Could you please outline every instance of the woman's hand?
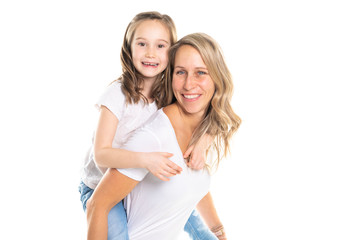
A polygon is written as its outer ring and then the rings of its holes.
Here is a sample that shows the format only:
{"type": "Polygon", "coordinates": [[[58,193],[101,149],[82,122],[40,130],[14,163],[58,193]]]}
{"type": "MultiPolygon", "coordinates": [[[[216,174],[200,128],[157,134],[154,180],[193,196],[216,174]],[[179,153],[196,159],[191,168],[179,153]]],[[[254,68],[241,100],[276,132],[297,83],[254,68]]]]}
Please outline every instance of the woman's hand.
{"type": "Polygon", "coordinates": [[[227,240],[226,233],[225,233],[223,225],[219,225],[219,226],[212,228],[211,230],[219,240],[227,240]]]}
{"type": "Polygon", "coordinates": [[[181,173],[182,169],[182,168],[170,160],[168,159],[173,156],[173,154],[164,152],[153,152],[151,153],[142,153],[144,154],[143,158],[145,163],[145,167],[155,176],[164,181],[170,181],[169,177],[175,176],[177,174],[181,173]]]}

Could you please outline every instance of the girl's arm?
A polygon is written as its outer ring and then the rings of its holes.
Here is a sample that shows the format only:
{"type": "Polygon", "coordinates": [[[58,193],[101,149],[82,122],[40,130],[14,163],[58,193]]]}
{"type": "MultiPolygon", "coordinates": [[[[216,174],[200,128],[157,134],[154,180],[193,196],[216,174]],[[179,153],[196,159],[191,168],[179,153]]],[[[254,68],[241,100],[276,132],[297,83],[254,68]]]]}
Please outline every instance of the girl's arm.
{"type": "Polygon", "coordinates": [[[197,209],[207,225],[211,230],[218,238],[220,240],[225,240],[227,239],[224,230],[223,226],[219,218],[215,207],[213,201],[210,191],[197,205],[197,209]]]}
{"type": "Polygon", "coordinates": [[[87,202],[87,207],[86,214],[87,212],[88,233],[87,240],[107,240],[108,222],[108,214],[112,208],[126,196],[138,183],[138,181],[132,179],[122,174],[115,169],[109,169],[105,174],[100,183],[94,191],[93,195],[91,197],[87,202]]]}
{"type": "Polygon", "coordinates": [[[188,159],[187,166],[195,170],[200,170],[204,168],[206,161],[206,152],[207,150],[210,146],[214,139],[208,134],[204,134],[195,145],[191,145],[186,151],[183,156],[186,159],[188,159]]]}
{"type": "Polygon", "coordinates": [[[112,143],[114,139],[119,120],[117,118],[110,110],[103,106],[102,105],[94,142],[94,155],[96,163],[99,167],[108,168],[146,168],[157,177],[165,181],[169,179],[165,177],[170,177],[179,173],[182,169],[177,165],[168,159],[173,154],[162,152],[145,153],[143,152],[134,152],[122,149],[112,148],[112,143]]]}

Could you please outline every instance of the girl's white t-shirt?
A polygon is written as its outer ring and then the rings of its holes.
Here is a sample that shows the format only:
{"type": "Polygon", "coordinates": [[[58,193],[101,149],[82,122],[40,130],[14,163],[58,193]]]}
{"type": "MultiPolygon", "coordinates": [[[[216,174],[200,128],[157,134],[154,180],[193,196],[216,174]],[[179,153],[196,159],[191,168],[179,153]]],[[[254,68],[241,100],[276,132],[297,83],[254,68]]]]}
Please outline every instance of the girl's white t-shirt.
{"type": "Polygon", "coordinates": [[[161,108],[147,122],[143,127],[138,129],[134,133],[122,147],[127,150],[141,152],[169,152],[175,154],[170,158],[173,162],[182,167],[183,171],[179,174],[170,178],[170,181],[162,181],[150,173],[145,169],[140,168],[118,169],[118,171],[127,176],[140,182],[128,195],[124,200],[124,204],[127,212],[129,236],[131,240],[176,240],[182,232],[187,221],[197,204],[209,191],[210,180],[210,176],[207,170],[202,170],[198,171],[189,169],[186,165],[173,128],[170,121],[161,108]]]}
{"type": "MultiPolygon", "coordinates": [[[[138,128],[144,124],[149,117],[157,111],[157,107],[155,102],[146,105],[143,100],[142,100],[136,104],[126,104],[126,99],[121,89],[121,84],[119,81],[115,81],[107,87],[105,91],[99,99],[95,106],[99,109],[102,105],[106,107],[117,117],[119,121],[112,146],[114,148],[120,148],[134,132],[138,128]]],[[[81,177],[83,182],[89,187],[93,189],[97,186],[100,180],[107,169],[108,168],[101,168],[97,166],[94,160],[93,149],[93,144],[87,153],[83,162],[81,177]]]]}

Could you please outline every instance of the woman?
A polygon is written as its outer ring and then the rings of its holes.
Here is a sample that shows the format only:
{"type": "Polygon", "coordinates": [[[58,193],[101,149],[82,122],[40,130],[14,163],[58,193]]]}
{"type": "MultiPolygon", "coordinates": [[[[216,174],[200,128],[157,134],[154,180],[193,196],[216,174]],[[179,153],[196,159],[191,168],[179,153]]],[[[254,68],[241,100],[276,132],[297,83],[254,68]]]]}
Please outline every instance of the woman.
{"type": "Polygon", "coordinates": [[[233,88],[232,80],[221,51],[216,42],[205,34],[197,33],[186,36],[179,41],[170,49],[168,74],[172,77],[172,87],[175,98],[172,104],[156,112],[143,127],[138,130],[127,142],[124,147],[128,150],[142,152],[170,152],[174,154],[171,160],[183,169],[181,173],[164,182],[155,177],[146,170],[141,168],[131,169],[112,169],[106,172],[100,184],[87,204],[88,221],[91,226],[88,233],[88,239],[106,239],[105,231],[107,230],[107,215],[111,208],[125,197],[125,206],[127,211],[129,235],[130,239],[166,239],[173,240],[177,238],[194,208],[198,203],[198,209],[202,215],[209,215],[207,222],[208,226],[216,230],[219,239],[226,239],[214,210],[204,208],[211,200],[209,189],[210,177],[207,168],[200,171],[190,170],[186,165],[182,156],[187,147],[195,144],[201,135],[208,134],[215,139],[211,148],[217,153],[217,165],[222,157],[224,157],[229,149],[229,142],[232,135],[239,127],[241,120],[233,111],[230,104],[233,88]]]}

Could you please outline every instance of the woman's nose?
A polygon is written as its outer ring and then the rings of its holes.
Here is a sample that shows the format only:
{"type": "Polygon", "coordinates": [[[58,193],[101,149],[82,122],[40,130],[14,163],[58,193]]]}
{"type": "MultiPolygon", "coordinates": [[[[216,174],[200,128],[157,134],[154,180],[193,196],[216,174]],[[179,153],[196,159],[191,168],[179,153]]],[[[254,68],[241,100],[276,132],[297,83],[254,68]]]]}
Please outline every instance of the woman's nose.
{"type": "Polygon", "coordinates": [[[185,80],[184,87],[185,90],[190,90],[194,88],[195,86],[195,76],[192,74],[188,74],[185,80]]]}

